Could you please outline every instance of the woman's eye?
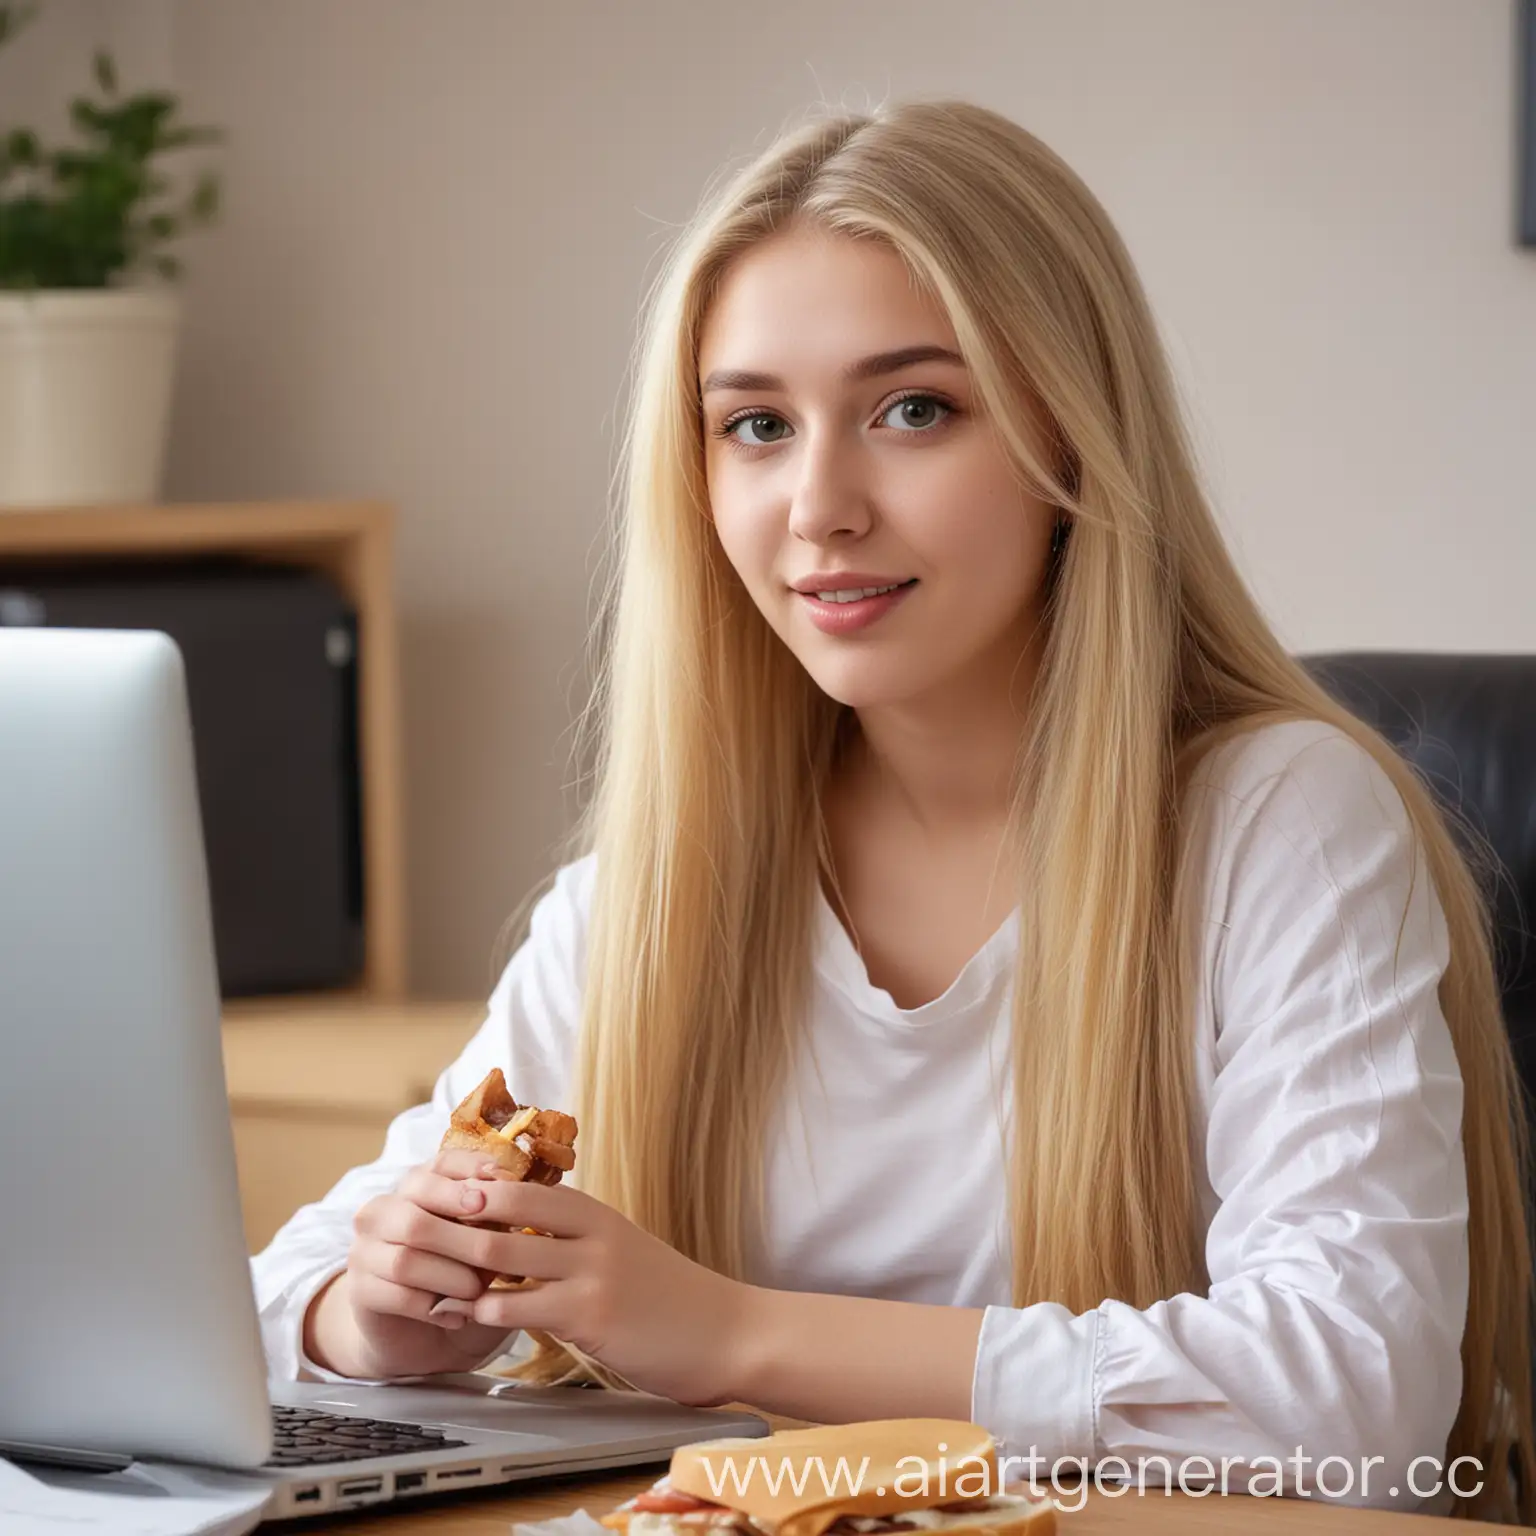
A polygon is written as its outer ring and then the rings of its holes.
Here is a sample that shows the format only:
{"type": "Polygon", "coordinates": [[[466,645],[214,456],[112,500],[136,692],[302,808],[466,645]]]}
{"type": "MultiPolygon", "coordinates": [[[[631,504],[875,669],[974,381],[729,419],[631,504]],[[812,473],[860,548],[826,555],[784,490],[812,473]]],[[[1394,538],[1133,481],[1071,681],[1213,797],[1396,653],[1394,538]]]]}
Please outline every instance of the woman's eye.
{"type": "Polygon", "coordinates": [[[912,395],[897,401],[882,414],[881,419],[899,431],[918,431],[929,430],[947,417],[950,409],[946,404],[935,397],[924,395],[912,395]]]}
{"type": "MultiPolygon", "coordinates": [[[[939,398],[924,394],[914,394],[899,399],[886,408],[877,419],[880,424],[910,435],[933,430],[953,414],[954,408],[939,398]]],[[[795,434],[785,419],[769,412],[754,412],[729,421],[716,430],[718,435],[748,447],[765,447],[777,445],[795,434]]]]}
{"type": "Polygon", "coordinates": [[[741,418],[730,424],[726,430],[727,434],[750,446],[766,446],[782,440],[789,430],[788,424],[778,417],[768,414],[756,414],[741,418]],[[752,427],[754,433],[761,433],[760,436],[742,437],[742,428],[752,427]]]}

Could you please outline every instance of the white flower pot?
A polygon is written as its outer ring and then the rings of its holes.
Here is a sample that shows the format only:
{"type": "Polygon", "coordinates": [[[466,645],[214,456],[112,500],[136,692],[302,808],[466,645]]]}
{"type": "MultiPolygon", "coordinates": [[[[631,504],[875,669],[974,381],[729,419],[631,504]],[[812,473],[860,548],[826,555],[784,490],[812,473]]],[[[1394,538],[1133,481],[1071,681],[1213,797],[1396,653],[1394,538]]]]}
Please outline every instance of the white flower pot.
{"type": "Polygon", "coordinates": [[[171,291],[126,289],[0,294],[0,509],[93,505],[108,502],[151,503],[159,499],[180,315],[179,298],[171,291]]]}

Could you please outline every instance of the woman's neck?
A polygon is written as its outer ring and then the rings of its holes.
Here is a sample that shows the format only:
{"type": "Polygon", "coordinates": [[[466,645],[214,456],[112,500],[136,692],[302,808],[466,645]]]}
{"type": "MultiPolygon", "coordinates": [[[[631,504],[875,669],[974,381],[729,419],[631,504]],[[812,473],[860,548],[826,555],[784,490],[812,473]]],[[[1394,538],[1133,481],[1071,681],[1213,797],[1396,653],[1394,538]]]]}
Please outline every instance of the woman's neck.
{"type": "Polygon", "coordinates": [[[1007,821],[1019,755],[1028,725],[1028,703],[1038,660],[1032,651],[1021,660],[1016,649],[1006,663],[967,681],[949,680],[926,695],[859,710],[838,775],[843,792],[933,838],[971,834],[982,828],[1001,828],[1007,821]]]}

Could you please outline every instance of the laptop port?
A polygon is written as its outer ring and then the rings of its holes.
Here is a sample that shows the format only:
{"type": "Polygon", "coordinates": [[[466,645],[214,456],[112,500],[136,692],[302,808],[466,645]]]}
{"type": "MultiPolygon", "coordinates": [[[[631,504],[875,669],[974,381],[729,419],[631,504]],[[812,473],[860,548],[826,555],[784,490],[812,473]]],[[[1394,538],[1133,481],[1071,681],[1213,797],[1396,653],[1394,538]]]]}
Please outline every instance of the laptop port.
{"type": "Polygon", "coordinates": [[[382,1475],[370,1478],[356,1479],[341,1483],[337,1491],[339,1497],[354,1497],[382,1491],[383,1483],[382,1475]]]}
{"type": "Polygon", "coordinates": [[[296,1490],[292,1496],[294,1503],[305,1503],[318,1502],[321,1497],[321,1490],[319,1486],[313,1486],[296,1490]]]}
{"type": "Polygon", "coordinates": [[[419,1472],[396,1474],[394,1486],[396,1494],[414,1491],[424,1487],[426,1480],[426,1474],[419,1472]]]}
{"type": "Polygon", "coordinates": [[[482,1468],[475,1466],[447,1470],[434,1473],[433,1478],[435,1484],[455,1480],[477,1478],[482,1475],[482,1468]]]}

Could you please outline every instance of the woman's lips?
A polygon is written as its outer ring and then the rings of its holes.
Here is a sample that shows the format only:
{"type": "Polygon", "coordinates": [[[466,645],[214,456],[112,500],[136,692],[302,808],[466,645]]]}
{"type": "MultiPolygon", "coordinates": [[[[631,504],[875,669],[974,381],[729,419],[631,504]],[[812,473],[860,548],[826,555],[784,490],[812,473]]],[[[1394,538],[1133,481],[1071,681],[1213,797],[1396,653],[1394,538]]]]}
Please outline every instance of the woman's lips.
{"type": "Polygon", "coordinates": [[[795,597],[806,606],[810,621],[823,633],[840,636],[863,630],[876,623],[897,606],[914,590],[917,584],[915,580],[886,593],[843,603],[824,602],[813,594],[796,592],[795,597]]]}

